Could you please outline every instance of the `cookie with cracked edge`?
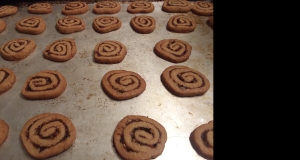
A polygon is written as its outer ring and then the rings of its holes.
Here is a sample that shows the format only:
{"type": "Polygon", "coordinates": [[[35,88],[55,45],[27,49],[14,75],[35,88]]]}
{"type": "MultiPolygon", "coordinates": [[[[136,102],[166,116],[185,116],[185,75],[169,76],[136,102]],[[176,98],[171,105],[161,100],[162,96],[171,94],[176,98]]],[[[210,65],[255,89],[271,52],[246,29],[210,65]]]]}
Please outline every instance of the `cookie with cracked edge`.
{"type": "Polygon", "coordinates": [[[0,119],[0,146],[4,143],[8,136],[9,130],[9,126],[4,120],[0,119]]]}
{"type": "Polygon", "coordinates": [[[6,68],[0,68],[0,95],[6,92],[12,88],[16,81],[16,76],[12,69],[6,68]]]}

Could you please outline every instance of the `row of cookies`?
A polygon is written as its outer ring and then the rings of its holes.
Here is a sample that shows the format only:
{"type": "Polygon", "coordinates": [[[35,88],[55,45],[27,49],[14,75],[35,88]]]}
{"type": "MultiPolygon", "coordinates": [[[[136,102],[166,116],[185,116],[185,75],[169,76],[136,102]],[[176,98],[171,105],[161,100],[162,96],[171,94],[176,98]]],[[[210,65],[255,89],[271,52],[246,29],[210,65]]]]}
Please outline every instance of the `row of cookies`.
{"type": "MultiPolygon", "coordinates": [[[[74,143],[76,139],[76,128],[71,120],[63,114],[46,112],[31,117],[23,126],[20,132],[21,143],[22,143],[25,149],[30,156],[36,159],[45,159],[59,154],[69,149],[74,143]]],[[[146,116],[136,115],[127,115],[120,120],[116,126],[113,135],[113,146],[120,157],[125,160],[146,159],[152,159],[161,155],[165,147],[165,143],[167,142],[167,132],[163,125],[162,125],[157,121],[146,116]]],[[[207,159],[213,159],[213,119],[207,123],[200,125],[191,132],[189,139],[192,146],[198,154],[207,159]]],[[[5,121],[0,119],[0,147],[5,141],[9,134],[9,126],[5,121]]]]}

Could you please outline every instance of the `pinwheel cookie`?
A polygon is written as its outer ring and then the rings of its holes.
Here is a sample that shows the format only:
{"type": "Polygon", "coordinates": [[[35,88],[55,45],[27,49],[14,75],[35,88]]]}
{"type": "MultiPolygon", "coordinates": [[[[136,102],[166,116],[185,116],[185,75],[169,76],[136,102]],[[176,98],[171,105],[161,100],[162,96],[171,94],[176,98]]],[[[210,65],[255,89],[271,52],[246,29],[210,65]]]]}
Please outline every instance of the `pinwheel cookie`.
{"type": "Polygon", "coordinates": [[[77,51],[76,45],[74,40],[69,38],[64,38],[62,39],[56,40],[46,47],[43,53],[44,57],[49,60],[59,62],[64,62],[69,60],[72,58],[73,58],[77,51]]]}
{"type": "Polygon", "coordinates": [[[0,6],[0,17],[4,17],[16,14],[18,10],[18,7],[10,5],[3,5],[5,6],[0,6]]]}
{"type": "Polygon", "coordinates": [[[161,80],[164,86],[173,94],[180,97],[190,97],[205,94],[208,90],[210,86],[210,82],[209,81],[203,74],[198,71],[193,69],[186,66],[176,65],[172,65],[174,66],[167,67],[163,72],[161,75],[161,80]]]}
{"type": "Polygon", "coordinates": [[[4,143],[8,136],[9,130],[9,126],[4,120],[0,119],[0,146],[4,143]]]}
{"type": "Polygon", "coordinates": [[[36,44],[33,40],[26,38],[21,38],[17,39],[11,40],[7,42],[0,47],[0,52],[3,59],[10,61],[18,61],[23,59],[30,55],[35,49],[36,48],[36,44]]]}
{"type": "Polygon", "coordinates": [[[192,6],[190,2],[187,0],[165,0],[162,7],[162,11],[164,11],[170,13],[186,13],[190,11],[192,6]]]}
{"type": "Polygon", "coordinates": [[[95,31],[101,33],[107,33],[112,31],[117,30],[121,27],[122,23],[122,22],[119,18],[112,16],[101,16],[96,18],[95,18],[92,25],[95,31]]]}
{"type": "Polygon", "coordinates": [[[68,34],[76,32],[79,32],[85,29],[85,25],[84,21],[80,18],[73,16],[67,16],[62,18],[61,18],[57,20],[56,24],[56,28],[60,33],[64,34],[68,34]]]}
{"type": "Polygon", "coordinates": [[[94,50],[94,54],[95,62],[107,64],[111,64],[120,63],[124,58],[127,53],[127,51],[126,46],[121,43],[117,41],[106,40],[106,41],[101,42],[96,45],[94,50]]]}
{"type": "Polygon", "coordinates": [[[121,10],[121,6],[120,6],[119,2],[111,1],[100,1],[96,3],[93,8],[93,13],[98,14],[113,14],[117,13],[121,10]]]}
{"type": "Polygon", "coordinates": [[[108,72],[102,77],[101,84],[104,91],[107,95],[113,99],[118,100],[124,100],[132,98],[138,96],[144,92],[146,88],[146,81],[138,74],[134,72],[123,70],[113,70],[108,72]]]}
{"type": "Polygon", "coordinates": [[[5,21],[1,19],[0,20],[0,33],[4,31],[5,30],[7,26],[5,21]]]}
{"type": "Polygon", "coordinates": [[[28,8],[28,12],[34,14],[47,14],[52,12],[52,5],[49,3],[35,3],[31,5],[28,8]]]}
{"type": "Polygon", "coordinates": [[[148,160],[153,159],[161,155],[164,149],[167,138],[167,133],[164,127],[160,123],[153,119],[149,118],[145,116],[135,115],[128,115],[121,120],[117,125],[113,135],[113,140],[114,146],[118,154],[122,159],[129,160],[148,160]]]}
{"type": "Polygon", "coordinates": [[[61,114],[55,113],[43,113],[34,116],[27,121],[24,125],[21,131],[20,135],[22,143],[26,150],[29,155],[36,159],[45,159],[61,153],[70,148],[75,141],[76,137],[76,129],[71,120],[67,117],[61,114]]]}
{"type": "Polygon", "coordinates": [[[16,81],[16,76],[14,72],[10,69],[6,68],[0,68],[0,95],[4,93],[10,89],[12,88],[16,81]]]}
{"type": "Polygon", "coordinates": [[[198,15],[203,16],[213,16],[213,3],[206,1],[196,1],[198,2],[194,2],[194,3],[191,10],[192,10],[192,12],[198,15]]]}
{"type": "Polygon", "coordinates": [[[139,1],[134,1],[129,3],[127,10],[127,12],[132,13],[150,13],[154,11],[154,4],[153,6],[152,2],[142,1],[137,0],[139,1]]]}
{"type": "Polygon", "coordinates": [[[37,35],[35,34],[39,34],[45,31],[46,29],[46,24],[42,17],[32,16],[30,16],[22,19],[16,23],[16,30],[21,33],[32,34],[37,35]]]}
{"type": "Polygon", "coordinates": [[[170,31],[178,33],[186,33],[193,32],[195,30],[196,26],[196,22],[192,19],[189,17],[185,15],[173,15],[169,20],[167,24],[167,29],[170,31]]]}
{"type": "Polygon", "coordinates": [[[70,2],[66,3],[62,11],[62,14],[67,15],[76,15],[86,13],[88,10],[88,6],[85,2],[73,1],[75,2],[70,2]]]}
{"type": "Polygon", "coordinates": [[[56,71],[48,70],[44,70],[32,75],[28,77],[22,88],[21,93],[22,94],[24,98],[31,100],[43,100],[48,99],[55,98],[61,95],[65,90],[67,86],[67,83],[65,77],[60,73],[56,71]]]}
{"type": "Polygon", "coordinates": [[[150,16],[149,16],[139,15],[141,16],[136,16],[131,19],[130,24],[133,29],[137,32],[143,34],[147,34],[153,32],[156,26],[156,22],[154,18],[150,16]]]}
{"type": "Polygon", "coordinates": [[[203,124],[196,128],[195,128],[193,132],[192,131],[189,138],[192,146],[198,154],[207,159],[213,159],[213,131],[214,133],[213,124],[213,120],[212,120],[207,123],[203,124]]]}

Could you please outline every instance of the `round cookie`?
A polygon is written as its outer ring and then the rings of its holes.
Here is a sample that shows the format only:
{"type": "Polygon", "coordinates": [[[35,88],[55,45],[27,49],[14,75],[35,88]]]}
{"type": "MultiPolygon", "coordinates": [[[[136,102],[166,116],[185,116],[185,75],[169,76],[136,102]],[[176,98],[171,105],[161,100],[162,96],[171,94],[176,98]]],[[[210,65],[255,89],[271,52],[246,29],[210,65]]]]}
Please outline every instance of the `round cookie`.
{"type": "Polygon", "coordinates": [[[34,14],[47,14],[52,12],[52,5],[49,3],[35,3],[31,5],[28,8],[28,12],[34,14]]]}
{"type": "Polygon", "coordinates": [[[92,25],[95,31],[101,33],[106,33],[117,30],[121,27],[122,23],[122,22],[119,18],[112,16],[102,16],[95,18],[92,25]]]}
{"type": "Polygon", "coordinates": [[[93,13],[98,14],[113,14],[118,13],[121,9],[120,3],[119,2],[111,1],[100,1],[96,3],[93,8],[93,13]]]}
{"type": "Polygon", "coordinates": [[[206,22],[208,26],[212,28],[213,30],[213,26],[214,20],[213,16],[212,16],[208,18],[206,22]]]}
{"type": "Polygon", "coordinates": [[[4,17],[16,14],[18,10],[18,7],[10,5],[3,5],[5,6],[0,6],[0,18],[3,17],[4,17]]]}
{"type": "Polygon", "coordinates": [[[140,15],[141,16],[136,16],[131,19],[130,24],[133,29],[134,30],[139,33],[143,34],[147,34],[153,32],[156,26],[156,22],[154,18],[150,16],[140,15]]]}
{"type": "Polygon", "coordinates": [[[192,7],[191,3],[189,1],[185,0],[165,0],[162,7],[162,11],[170,13],[186,13],[190,11],[192,7]]]}
{"type": "Polygon", "coordinates": [[[189,97],[201,95],[205,94],[208,90],[210,86],[209,80],[201,73],[198,71],[193,69],[186,66],[178,65],[174,65],[166,68],[161,75],[161,80],[164,86],[173,94],[180,97],[189,97]]]}
{"type": "Polygon", "coordinates": [[[154,11],[154,4],[153,6],[152,2],[144,1],[137,0],[139,1],[134,1],[129,3],[127,10],[127,12],[132,13],[150,13],[154,11]]]}
{"type": "Polygon", "coordinates": [[[213,131],[214,133],[213,124],[213,120],[212,120],[207,123],[201,125],[193,130],[193,133],[192,131],[189,138],[191,144],[194,149],[198,154],[206,159],[213,159],[213,131]]]}
{"type": "Polygon", "coordinates": [[[196,27],[196,22],[192,19],[189,17],[185,15],[173,15],[169,20],[167,24],[167,29],[170,31],[178,33],[189,33],[194,31],[196,27]]]}
{"type": "Polygon", "coordinates": [[[9,130],[9,126],[4,120],[0,119],[0,146],[4,143],[8,136],[9,130]]]}
{"type": "Polygon", "coordinates": [[[57,26],[55,26],[58,31],[63,34],[68,34],[76,32],[79,32],[85,29],[85,24],[83,20],[81,18],[73,16],[65,16],[67,17],[63,17],[57,20],[56,25],[57,26]]]}
{"type": "Polygon", "coordinates": [[[114,64],[119,63],[123,60],[127,53],[127,51],[126,46],[121,43],[117,41],[106,40],[99,43],[95,46],[94,52],[94,56],[95,62],[99,63],[110,64],[114,64]]]}
{"type": "Polygon", "coordinates": [[[46,23],[43,19],[42,17],[31,16],[22,19],[16,23],[16,30],[21,33],[31,34],[36,35],[41,33],[45,31],[46,29],[46,23]]]}
{"type": "Polygon", "coordinates": [[[87,12],[88,10],[88,6],[85,2],[73,1],[75,2],[70,2],[66,3],[62,11],[62,14],[67,15],[74,15],[83,14],[87,12]]]}
{"type": "Polygon", "coordinates": [[[21,93],[22,94],[24,98],[31,100],[43,100],[55,98],[61,95],[65,90],[67,86],[67,83],[65,77],[60,73],[56,71],[48,70],[44,70],[32,75],[28,77],[22,88],[21,93]]]}
{"type": "Polygon", "coordinates": [[[0,33],[4,31],[5,30],[7,26],[5,21],[1,19],[0,20],[0,33]]]}
{"type": "Polygon", "coordinates": [[[30,156],[36,159],[44,159],[61,153],[70,148],[75,141],[76,137],[76,129],[71,120],[67,117],[61,114],[55,113],[43,113],[34,116],[27,121],[24,125],[20,133],[21,141],[27,152],[30,156]]]}
{"type": "Polygon", "coordinates": [[[191,11],[196,14],[202,16],[213,16],[213,3],[206,1],[197,1],[196,3],[195,1],[192,7],[191,11]]]}
{"type": "Polygon", "coordinates": [[[69,38],[64,38],[62,39],[56,40],[46,47],[43,53],[44,58],[45,58],[52,61],[59,62],[64,62],[69,60],[73,58],[77,51],[76,45],[74,40],[69,38]]]}
{"type": "Polygon", "coordinates": [[[185,62],[189,58],[191,54],[192,46],[186,42],[181,40],[175,39],[164,39],[158,42],[157,42],[154,48],[154,51],[157,56],[168,61],[175,63],[185,62]]]}
{"type": "Polygon", "coordinates": [[[14,72],[10,69],[6,68],[0,68],[0,95],[6,92],[12,88],[16,81],[16,76],[14,72]]]}
{"type": "Polygon", "coordinates": [[[164,149],[167,138],[167,133],[164,127],[158,122],[153,119],[149,118],[145,116],[135,115],[128,115],[123,118],[117,125],[115,130],[113,134],[113,140],[114,146],[118,154],[122,159],[131,160],[135,160],[139,159],[140,160],[153,159],[161,155],[164,149]]]}
{"type": "Polygon", "coordinates": [[[23,59],[30,55],[35,49],[36,48],[36,44],[33,40],[26,38],[21,38],[17,39],[11,40],[7,42],[0,47],[0,51],[2,58],[8,61],[18,61],[23,59]]]}
{"type": "Polygon", "coordinates": [[[143,93],[145,91],[146,87],[146,81],[138,74],[134,72],[123,70],[113,70],[108,72],[103,76],[103,77],[101,81],[101,85],[105,93],[111,98],[115,100],[124,100],[136,97],[143,93]]]}

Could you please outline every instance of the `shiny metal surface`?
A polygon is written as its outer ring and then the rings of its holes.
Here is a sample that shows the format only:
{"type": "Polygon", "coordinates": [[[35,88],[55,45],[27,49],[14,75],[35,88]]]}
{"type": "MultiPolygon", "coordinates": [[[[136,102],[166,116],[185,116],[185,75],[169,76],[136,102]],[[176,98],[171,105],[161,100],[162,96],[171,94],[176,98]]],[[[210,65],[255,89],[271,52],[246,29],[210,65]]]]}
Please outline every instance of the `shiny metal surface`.
{"type": "Polygon", "coordinates": [[[55,21],[65,15],[61,14],[63,4],[54,4],[52,14],[37,15],[43,17],[46,22],[47,29],[39,35],[33,35],[18,33],[15,29],[15,23],[24,17],[32,15],[27,12],[27,7],[20,7],[17,14],[2,18],[7,24],[6,30],[0,34],[0,45],[14,38],[32,38],[37,44],[35,51],[27,58],[18,62],[6,61],[0,56],[0,67],[6,67],[12,69],[17,77],[16,83],[10,90],[0,96],[0,118],[6,121],[10,128],[8,138],[0,147],[0,160],[23,160],[32,159],[25,150],[20,139],[20,131],[27,120],[38,114],[46,112],[54,112],[63,114],[71,119],[77,130],[77,137],[73,146],[64,152],[48,159],[55,160],[71,159],[82,160],[97,160],[101,159],[111,160],[120,159],[113,148],[112,135],[117,124],[125,115],[144,115],[156,120],[164,126],[168,134],[168,138],[162,155],[156,158],[158,160],[177,159],[203,160],[193,149],[189,141],[189,135],[196,127],[213,119],[213,30],[206,25],[207,17],[195,15],[191,12],[185,14],[195,19],[197,23],[195,31],[191,33],[171,33],[166,28],[167,22],[174,13],[166,13],[160,10],[163,2],[153,2],[155,9],[152,13],[146,14],[154,17],[156,21],[156,27],[153,33],[147,34],[136,33],[129,25],[131,18],[138,14],[131,14],[126,11],[129,3],[121,3],[121,12],[112,15],[121,19],[122,23],[121,28],[115,31],[103,34],[95,32],[92,27],[92,22],[98,15],[92,13],[93,4],[89,4],[89,12],[78,16],[86,23],[85,31],[64,35],[55,30],[55,21]],[[188,42],[192,47],[192,53],[188,61],[178,64],[188,66],[201,72],[209,79],[211,86],[206,95],[186,98],[177,97],[168,92],[160,81],[160,76],[164,69],[175,64],[157,57],[153,51],[155,44],[162,39],[168,39],[175,38],[188,42]],[[103,75],[109,70],[123,69],[135,72],[141,75],[147,83],[145,91],[138,97],[122,101],[116,101],[109,98],[103,91],[100,84],[103,75]],[[21,88],[29,76],[43,70],[58,70],[66,77],[67,87],[63,94],[57,98],[48,100],[26,100],[21,95],[21,88]],[[118,64],[98,64],[93,61],[93,50],[96,44],[105,40],[118,40],[127,47],[127,54],[122,62],[118,64]],[[71,60],[61,63],[50,61],[43,58],[43,49],[53,41],[62,38],[73,38],[77,46],[77,53],[71,60]]]}

